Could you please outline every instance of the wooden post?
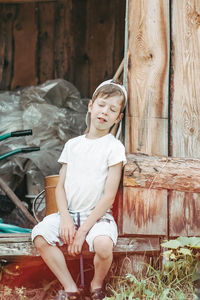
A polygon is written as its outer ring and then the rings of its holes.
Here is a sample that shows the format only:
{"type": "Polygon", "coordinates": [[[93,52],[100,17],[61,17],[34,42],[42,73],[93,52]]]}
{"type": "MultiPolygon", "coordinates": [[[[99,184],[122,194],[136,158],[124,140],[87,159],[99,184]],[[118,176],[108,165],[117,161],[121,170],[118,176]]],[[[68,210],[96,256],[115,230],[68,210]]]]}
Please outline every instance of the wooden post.
{"type": "MultiPolygon", "coordinates": [[[[199,38],[200,10],[200,2],[196,0],[178,0],[172,2],[172,34],[173,52],[172,58],[173,74],[171,88],[171,128],[170,137],[171,135],[170,155],[177,157],[187,157],[200,158],[200,140],[199,136],[200,120],[199,102],[200,94],[199,76],[200,64],[200,42],[199,38]]],[[[169,232],[170,236],[185,235],[199,235],[200,220],[199,211],[200,195],[196,193],[188,193],[173,191],[169,193],[169,232]]]]}
{"type": "MultiPolygon", "coordinates": [[[[128,63],[128,93],[129,97],[127,118],[126,119],[126,138],[125,142],[127,152],[142,152],[148,154],[155,154],[168,155],[168,139],[167,135],[168,121],[168,71],[169,15],[169,2],[156,0],[142,1],[131,0],[129,3],[129,18],[128,63]]],[[[134,188],[128,187],[124,187],[123,226],[123,233],[140,234],[167,235],[167,190],[149,192],[144,189],[139,192],[134,188]],[[132,229],[130,229],[129,222],[132,219],[132,229]]]]}
{"type": "Polygon", "coordinates": [[[145,1],[129,0],[129,21],[128,60],[128,93],[129,97],[127,122],[126,131],[126,149],[128,153],[137,152],[141,152],[149,154],[153,154],[168,155],[168,66],[169,60],[168,56],[169,38],[169,1],[163,0],[151,0],[145,1]]]}
{"type": "MultiPolygon", "coordinates": [[[[145,1],[129,0],[128,30],[129,34],[128,43],[128,69],[127,73],[129,98],[126,119],[125,146],[128,153],[141,152],[151,155],[168,155],[168,97],[169,31],[169,0],[151,0],[145,1]]],[[[167,190],[149,190],[144,188],[140,189],[132,187],[124,187],[123,210],[123,220],[122,233],[136,235],[167,235],[167,190]]]]}

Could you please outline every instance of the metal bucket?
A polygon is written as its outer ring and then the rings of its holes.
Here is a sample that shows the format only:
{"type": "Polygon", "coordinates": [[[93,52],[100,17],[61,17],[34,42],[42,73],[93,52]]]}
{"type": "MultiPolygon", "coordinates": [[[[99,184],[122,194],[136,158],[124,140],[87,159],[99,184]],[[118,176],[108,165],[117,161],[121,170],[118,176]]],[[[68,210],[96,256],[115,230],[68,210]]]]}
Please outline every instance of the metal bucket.
{"type": "Polygon", "coordinates": [[[55,190],[59,179],[59,175],[52,175],[50,176],[46,176],[45,179],[45,187],[46,211],[46,215],[48,215],[57,212],[58,210],[56,202],[55,190]]]}

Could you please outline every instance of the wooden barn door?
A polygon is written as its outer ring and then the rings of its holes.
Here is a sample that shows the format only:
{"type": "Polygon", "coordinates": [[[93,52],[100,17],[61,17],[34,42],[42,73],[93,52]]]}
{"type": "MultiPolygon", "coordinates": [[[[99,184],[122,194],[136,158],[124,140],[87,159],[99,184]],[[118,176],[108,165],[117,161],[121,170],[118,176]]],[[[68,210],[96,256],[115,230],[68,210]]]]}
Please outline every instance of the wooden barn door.
{"type": "MultiPolygon", "coordinates": [[[[128,29],[127,78],[129,100],[126,121],[125,145],[128,153],[141,153],[152,155],[199,158],[200,154],[200,87],[199,83],[200,75],[200,35],[199,31],[200,21],[200,2],[196,0],[177,0],[173,1],[167,0],[129,0],[128,29]]],[[[121,233],[126,234],[161,236],[200,235],[200,210],[200,194],[178,190],[174,185],[174,190],[124,186],[123,215],[121,233]]]]}

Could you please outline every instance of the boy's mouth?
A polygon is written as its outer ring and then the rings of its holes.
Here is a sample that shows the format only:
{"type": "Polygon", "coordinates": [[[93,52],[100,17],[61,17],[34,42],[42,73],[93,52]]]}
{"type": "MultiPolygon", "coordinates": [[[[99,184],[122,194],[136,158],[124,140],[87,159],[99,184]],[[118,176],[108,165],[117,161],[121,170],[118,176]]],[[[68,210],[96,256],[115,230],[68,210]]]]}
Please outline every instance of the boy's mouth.
{"type": "Polygon", "coordinates": [[[104,123],[108,121],[107,120],[101,117],[98,117],[98,121],[99,119],[100,123],[104,123]]]}

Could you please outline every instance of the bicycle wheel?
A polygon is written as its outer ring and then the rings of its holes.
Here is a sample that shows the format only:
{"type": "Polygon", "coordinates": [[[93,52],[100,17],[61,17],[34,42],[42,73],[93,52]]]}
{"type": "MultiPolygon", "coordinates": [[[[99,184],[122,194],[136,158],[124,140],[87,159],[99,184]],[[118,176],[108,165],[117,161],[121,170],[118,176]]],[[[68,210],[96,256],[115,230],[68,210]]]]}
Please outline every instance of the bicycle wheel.
{"type": "Polygon", "coordinates": [[[44,190],[41,192],[34,198],[32,208],[33,214],[35,218],[38,223],[41,221],[42,221],[46,214],[46,203],[45,194],[45,190],[44,190]]]}

